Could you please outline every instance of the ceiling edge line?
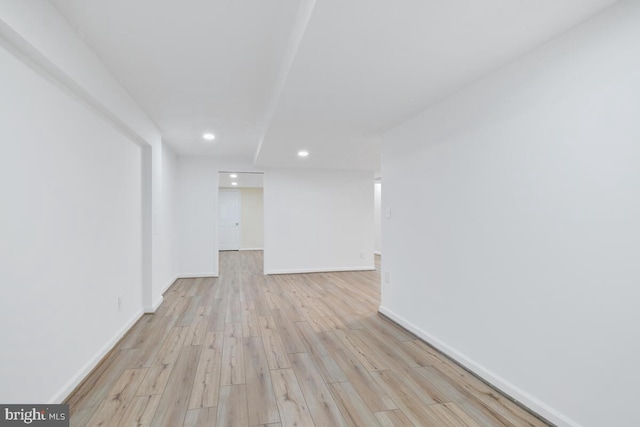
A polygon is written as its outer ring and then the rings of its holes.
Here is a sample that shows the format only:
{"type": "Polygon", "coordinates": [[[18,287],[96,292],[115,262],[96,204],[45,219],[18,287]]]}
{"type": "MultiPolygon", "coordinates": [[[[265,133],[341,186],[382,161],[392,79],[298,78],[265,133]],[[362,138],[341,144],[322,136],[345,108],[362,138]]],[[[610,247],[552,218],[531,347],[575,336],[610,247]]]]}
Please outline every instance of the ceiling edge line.
{"type": "Polygon", "coordinates": [[[269,128],[286,82],[309,22],[316,4],[316,0],[308,0],[301,5],[296,18],[282,63],[282,66],[274,87],[259,134],[259,140],[255,155],[252,164],[256,165],[262,149],[265,136],[269,128]]]}
{"type": "Polygon", "coordinates": [[[87,106],[96,113],[104,118],[136,144],[141,147],[150,147],[151,143],[147,141],[128,125],[106,106],[34,46],[2,19],[0,19],[0,43],[14,56],[25,65],[69,95],[87,106]]]}

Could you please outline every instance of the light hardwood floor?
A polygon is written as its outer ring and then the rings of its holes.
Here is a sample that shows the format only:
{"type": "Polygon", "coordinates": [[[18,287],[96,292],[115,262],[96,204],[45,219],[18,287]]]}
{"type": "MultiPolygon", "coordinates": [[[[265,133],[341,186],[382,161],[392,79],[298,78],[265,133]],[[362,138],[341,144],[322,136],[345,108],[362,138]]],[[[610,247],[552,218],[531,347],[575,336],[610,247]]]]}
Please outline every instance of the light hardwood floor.
{"type": "Polygon", "coordinates": [[[544,426],[548,425],[448,360],[431,347],[378,314],[380,271],[262,276],[262,252],[220,252],[220,278],[180,279],[166,292],[164,301],[156,314],[144,316],[69,398],[72,426],[232,426],[460,426],[544,426]]]}

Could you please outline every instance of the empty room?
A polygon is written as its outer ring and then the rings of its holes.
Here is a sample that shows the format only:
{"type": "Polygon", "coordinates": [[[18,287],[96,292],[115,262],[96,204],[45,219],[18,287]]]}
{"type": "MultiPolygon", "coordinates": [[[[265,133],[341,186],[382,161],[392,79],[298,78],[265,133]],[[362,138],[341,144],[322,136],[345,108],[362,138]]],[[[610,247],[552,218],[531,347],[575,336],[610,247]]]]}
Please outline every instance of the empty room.
{"type": "Polygon", "coordinates": [[[0,190],[4,197],[0,214],[0,425],[195,427],[316,426],[603,427],[640,425],[635,403],[640,375],[640,119],[640,0],[193,0],[0,0],[0,190]]]}

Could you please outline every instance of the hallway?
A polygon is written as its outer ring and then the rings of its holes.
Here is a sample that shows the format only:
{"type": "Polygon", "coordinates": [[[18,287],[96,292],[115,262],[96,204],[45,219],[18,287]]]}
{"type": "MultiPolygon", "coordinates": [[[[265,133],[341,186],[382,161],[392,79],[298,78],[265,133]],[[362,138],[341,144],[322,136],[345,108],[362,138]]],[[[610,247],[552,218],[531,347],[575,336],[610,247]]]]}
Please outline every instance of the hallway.
{"type": "Polygon", "coordinates": [[[163,302],[156,314],[143,316],[107,357],[67,400],[70,405],[72,426],[311,426],[543,426],[547,425],[445,358],[432,348],[378,315],[380,271],[266,276],[262,275],[262,252],[220,252],[220,278],[180,279],[167,291],[163,302]]]}

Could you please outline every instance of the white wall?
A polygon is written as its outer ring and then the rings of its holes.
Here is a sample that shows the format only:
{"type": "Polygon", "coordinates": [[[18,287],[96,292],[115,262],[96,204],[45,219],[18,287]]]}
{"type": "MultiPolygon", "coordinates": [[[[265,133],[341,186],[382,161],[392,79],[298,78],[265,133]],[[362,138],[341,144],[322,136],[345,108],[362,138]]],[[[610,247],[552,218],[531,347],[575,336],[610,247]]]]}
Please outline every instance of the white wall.
{"type": "Polygon", "coordinates": [[[374,184],[374,250],[376,254],[381,254],[381,211],[382,185],[379,181],[374,184]]]}
{"type": "Polygon", "coordinates": [[[162,301],[162,293],[175,281],[178,271],[175,247],[176,210],[176,193],[177,157],[165,143],[159,143],[154,147],[153,152],[154,177],[153,182],[153,225],[152,229],[153,241],[153,292],[152,299],[153,303],[152,312],[162,301]]]}
{"type": "Polygon", "coordinates": [[[0,299],[0,315],[2,326],[2,350],[0,354],[0,401],[7,403],[42,402],[60,401],[118,337],[142,313],[141,259],[141,149],[80,102],[37,74],[0,46],[0,139],[2,143],[0,191],[4,199],[0,211],[0,281],[3,295],[0,299]],[[117,311],[117,298],[123,296],[123,310],[117,311]]]}
{"type": "Polygon", "coordinates": [[[167,272],[165,266],[171,265],[169,257],[172,250],[172,231],[170,200],[164,200],[169,195],[162,188],[169,179],[163,170],[164,158],[173,156],[170,150],[162,142],[161,133],[152,121],[115,79],[88,46],[80,40],[65,20],[49,2],[44,0],[5,0],[0,3],[0,36],[48,76],[84,102],[137,144],[152,147],[150,195],[143,200],[149,200],[149,221],[153,217],[164,223],[159,226],[154,223],[148,246],[150,254],[148,268],[151,272],[145,295],[144,305],[149,312],[161,302],[161,291],[175,275],[175,271],[167,272]]]}
{"type": "Polygon", "coordinates": [[[250,250],[263,249],[264,222],[263,209],[263,188],[240,188],[241,210],[241,250],[250,250]]]}
{"type": "Polygon", "coordinates": [[[636,409],[640,353],[640,220],[640,91],[638,43],[640,39],[640,2],[627,1],[461,92],[387,134],[383,143],[384,209],[391,208],[391,219],[383,218],[384,249],[383,272],[390,272],[390,283],[384,283],[381,310],[559,425],[618,426],[640,425],[640,414],[636,409]]]}
{"type": "Polygon", "coordinates": [[[20,46],[26,53],[43,58],[40,65],[77,91],[85,100],[115,121],[118,125],[140,141],[153,145],[161,140],[160,132],[146,114],[119,84],[89,47],[77,37],[73,30],[48,0],[2,0],[0,4],[0,34],[20,46]]]}
{"type": "Polygon", "coordinates": [[[217,219],[218,175],[217,165],[207,158],[178,157],[177,176],[177,223],[176,221],[178,275],[186,277],[213,276],[218,276],[217,233],[217,219]]]}
{"type": "Polygon", "coordinates": [[[265,272],[269,274],[322,271],[374,269],[373,255],[374,231],[373,219],[374,203],[371,187],[374,173],[328,170],[269,170],[265,175],[264,199],[265,231],[265,272]]]}
{"type": "MultiPolygon", "coordinates": [[[[41,80],[33,88],[47,84],[46,96],[32,88],[19,94],[20,86],[0,96],[0,108],[15,108],[19,101],[29,102],[33,96],[46,98],[47,102],[40,110],[24,110],[18,122],[12,122],[0,131],[18,138],[28,138],[22,125],[51,133],[28,147],[22,147],[25,154],[14,158],[14,167],[32,173],[30,180],[17,189],[50,181],[58,204],[69,203],[69,210],[56,205],[55,219],[62,222],[78,219],[77,206],[88,213],[77,222],[86,242],[71,232],[67,240],[54,231],[39,234],[37,243],[21,252],[22,259],[33,261],[54,247],[59,253],[49,261],[56,266],[58,276],[48,278],[45,294],[56,289],[61,295],[78,294],[84,305],[66,305],[53,298],[52,303],[61,312],[53,311],[48,316],[39,310],[37,315],[54,327],[65,325],[60,343],[65,346],[72,336],[75,341],[61,353],[57,346],[52,346],[52,353],[18,347],[14,351],[30,351],[27,359],[37,367],[38,385],[11,392],[11,400],[60,402],[111,347],[135,317],[130,314],[151,309],[161,301],[161,290],[176,273],[173,261],[172,174],[173,153],[162,144],[160,131],[112,76],[90,49],[82,42],[50,3],[43,0],[24,1],[7,0],[0,3],[0,45],[22,61],[12,78],[41,80]],[[134,199],[135,195],[137,228],[126,231],[131,244],[125,246],[118,231],[102,224],[104,219],[114,217],[113,228],[123,228],[121,216],[128,214],[134,199]],[[48,169],[34,170],[38,165],[32,158],[44,163],[50,146],[57,148],[56,156],[50,156],[51,163],[71,164],[64,177],[46,175],[48,169]],[[123,310],[115,317],[110,313],[115,303],[114,294],[122,294],[126,301],[123,310]],[[68,328],[69,317],[86,320],[84,328],[68,328]],[[81,178],[94,192],[86,195],[73,180],[81,178]],[[135,284],[123,271],[131,269],[137,263],[135,284]],[[108,207],[95,216],[92,208],[107,203],[108,207]],[[103,244],[95,244],[111,230],[115,233],[103,244]],[[66,116],[55,126],[46,117],[66,116]],[[76,263],[71,262],[85,245],[90,249],[84,250],[76,263]],[[101,277],[87,281],[89,270],[101,277]],[[86,150],[76,150],[79,140],[87,145],[86,150]],[[73,357],[66,358],[69,348],[74,348],[73,357]],[[96,304],[108,306],[106,314],[96,304]],[[135,174],[131,161],[135,156],[135,174]],[[66,262],[57,262],[61,256],[66,262]],[[47,364],[48,370],[39,369],[47,364]]],[[[11,337],[30,336],[34,340],[48,341],[47,329],[39,333],[34,331],[32,325],[13,322],[11,337]]],[[[30,214],[24,216],[29,229],[55,229],[54,219],[30,214]]],[[[17,197],[11,216],[34,206],[17,197]]],[[[42,265],[33,264],[26,271],[39,273],[48,271],[48,261],[42,265]]],[[[21,372],[13,360],[0,360],[5,369],[21,372]]],[[[2,84],[13,84],[7,75],[3,69],[2,84]]],[[[14,146],[11,137],[3,135],[2,140],[14,146]]],[[[33,292],[41,286],[40,282],[25,290],[33,292]]],[[[18,227],[15,233],[24,233],[26,229],[18,227]]],[[[3,52],[7,61],[12,62],[12,57],[3,52]]],[[[3,274],[14,274],[3,267],[3,274]]]]}

